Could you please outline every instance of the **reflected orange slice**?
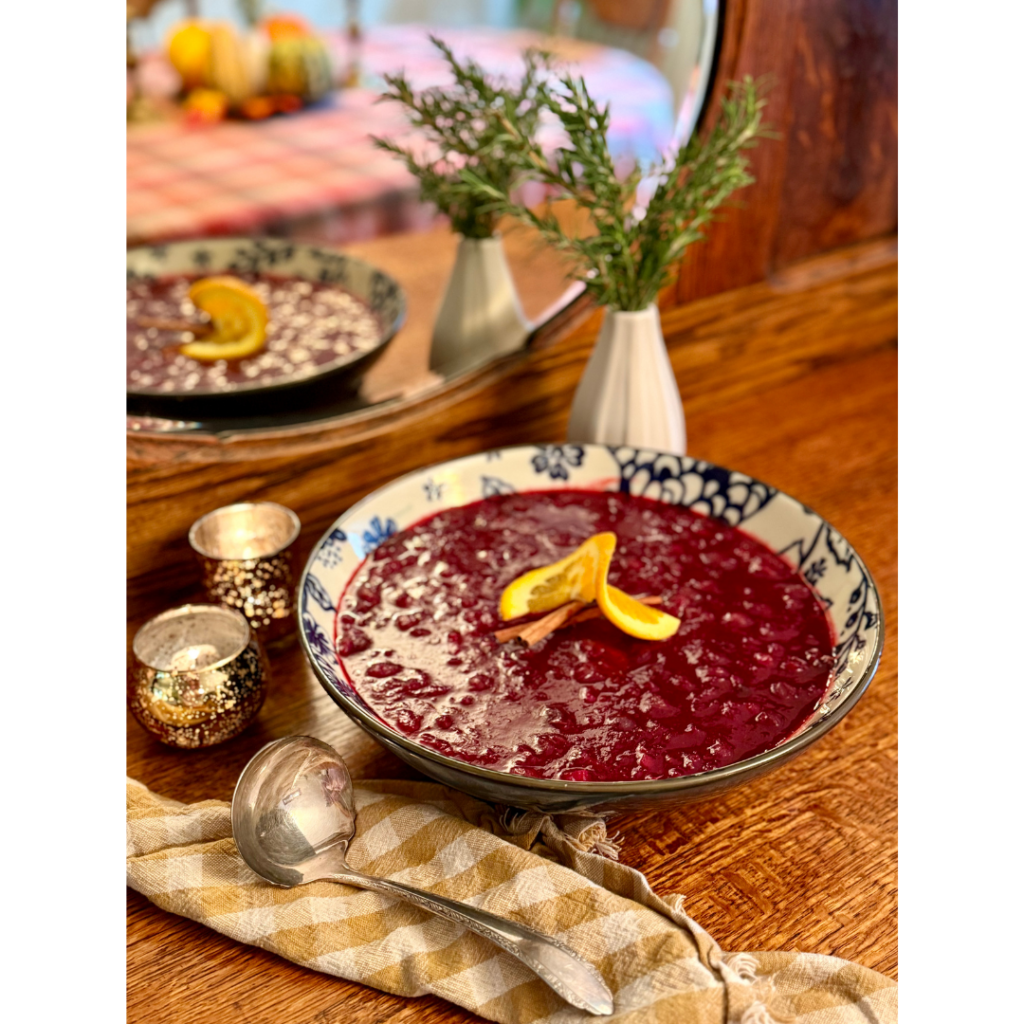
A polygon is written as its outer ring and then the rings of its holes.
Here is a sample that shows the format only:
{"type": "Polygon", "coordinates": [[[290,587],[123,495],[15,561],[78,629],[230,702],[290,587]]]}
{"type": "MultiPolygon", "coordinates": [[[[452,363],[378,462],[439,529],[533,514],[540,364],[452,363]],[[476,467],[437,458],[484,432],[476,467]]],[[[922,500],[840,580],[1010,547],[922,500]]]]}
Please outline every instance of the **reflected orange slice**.
{"type": "Polygon", "coordinates": [[[266,306],[255,291],[239,279],[227,275],[200,279],[189,289],[189,298],[196,307],[207,314],[213,322],[214,334],[181,346],[180,353],[200,361],[237,360],[254,354],[262,348],[265,341],[268,316],[266,306]]]}
{"type": "Polygon", "coordinates": [[[557,562],[525,573],[506,587],[501,596],[499,610],[502,619],[508,620],[532,613],[547,612],[570,601],[577,600],[589,603],[595,600],[599,586],[605,579],[616,543],[616,535],[610,531],[591,536],[569,555],[557,562]]]}

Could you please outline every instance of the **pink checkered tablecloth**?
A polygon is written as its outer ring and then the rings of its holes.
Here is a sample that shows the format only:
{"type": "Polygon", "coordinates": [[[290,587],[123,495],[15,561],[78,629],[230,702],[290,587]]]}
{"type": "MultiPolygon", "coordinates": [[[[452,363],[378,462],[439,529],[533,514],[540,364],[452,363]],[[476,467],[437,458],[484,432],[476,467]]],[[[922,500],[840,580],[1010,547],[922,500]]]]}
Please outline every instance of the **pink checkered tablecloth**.
{"type": "MultiPolygon", "coordinates": [[[[320,104],[291,116],[259,122],[226,122],[202,127],[178,120],[128,126],[127,140],[127,232],[129,244],[154,243],[178,238],[282,232],[313,223],[320,238],[337,243],[429,225],[435,214],[418,202],[416,182],[396,159],[373,148],[369,134],[397,137],[410,133],[400,106],[376,102],[384,73],[404,67],[417,89],[446,82],[446,67],[428,41],[428,26],[404,25],[369,29],[360,51],[361,86],[337,92],[320,104]]],[[[522,49],[535,44],[549,47],[586,78],[592,95],[611,102],[610,146],[615,154],[652,158],[671,141],[675,121],[671,89],[662,75],[650,64],[627,52],[569,40],[552,40],[527,30],[433,29],[460,54],[469,53],[494,75],[519,75],[522,49]]],[[[145,58],[141,74],[144,89],[155,94],[175,87],[174,75],[157,54],[145,58]]],[[[352,56],[342,36],[328,36],[340,71],[352,56]]]]}

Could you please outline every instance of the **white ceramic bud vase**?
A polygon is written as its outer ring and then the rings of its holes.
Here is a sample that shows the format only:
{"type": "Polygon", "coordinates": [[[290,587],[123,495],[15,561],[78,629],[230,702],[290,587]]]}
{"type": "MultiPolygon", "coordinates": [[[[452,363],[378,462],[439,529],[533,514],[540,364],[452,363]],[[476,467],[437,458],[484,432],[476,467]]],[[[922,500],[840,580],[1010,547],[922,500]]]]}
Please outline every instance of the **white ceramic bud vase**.
{"type": "Polygon", "coordinates": [[[601,330],[574,397],[569,420],[567,440],[579,443],[587,442],[652,448],[683,455],[686,449],[685,421],[681,399],[662,335],[659,309],[653,304],[640,312],[628,312],[606,309],[601,330]]]}
{"type": "Polygon", "coordinates": [[[456,261],[434,324],[430,356],[430,370],[449,375],[521,348],[530,330],[519,301],[505,255],[501,237],[495,236],[479,239],[460,237],[456,261]]]}

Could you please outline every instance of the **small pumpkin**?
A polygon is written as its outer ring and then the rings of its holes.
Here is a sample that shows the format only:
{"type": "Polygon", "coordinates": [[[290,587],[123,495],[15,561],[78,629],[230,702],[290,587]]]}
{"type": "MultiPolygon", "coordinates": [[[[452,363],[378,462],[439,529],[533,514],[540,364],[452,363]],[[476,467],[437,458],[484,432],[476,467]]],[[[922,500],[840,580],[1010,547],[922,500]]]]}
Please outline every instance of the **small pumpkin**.
{"type": "Polygon", "coordinates": [[[275,39],[270,46],[267,83],[267,92],[277,95],[296,95],[307,103],[315,102],[329,93],[333,86],[333,70],[329,52],[323,41],[315,36],[293,36],[275,39]]]}
{"type": "Polygon", "coordinates": [[[265,18],[260,22],[260,26],[271,40],[275,40],[283,38],[308,37],[313,35],[312,31],[306,21],[298,15],[281,13],[265,18]]]}

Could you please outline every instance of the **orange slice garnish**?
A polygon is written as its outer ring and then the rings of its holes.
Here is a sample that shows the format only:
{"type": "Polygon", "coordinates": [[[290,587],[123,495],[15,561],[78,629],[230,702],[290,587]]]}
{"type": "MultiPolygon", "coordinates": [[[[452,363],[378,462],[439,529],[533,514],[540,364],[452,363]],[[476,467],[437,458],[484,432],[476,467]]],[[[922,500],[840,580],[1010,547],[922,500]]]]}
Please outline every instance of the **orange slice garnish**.
{"type": "Polygon", "coordinates": [[[525,573],[508,585],[501,595],[499,610],[502,619],[508,620],[532,613],[546,612],[574,600],[589,602],[595,601],[599,584],[606,576],[616,542],[615,533],[605,532],[590,537],[569,555],[555,563],[525,573]]]}
{"type": "Polygon", "coordinates": [[[202,339],[182,345],[180,350],[183,355],[201,361],[236,360],[255,354],[262,348],[265,341],[268,313],[263,301],[255,291],[239,279],[228,275],[199,279],[190,288],[189,297],[194,305],[209,316],[213,323],[214,333],[202,339]]]}
{"type": "Polygon", "coordinates": [[[666,612],[644,604],[615,587],[607,584],[606,578],[601,580],[597,593],[597,603],[606,618],[624,632],[637,638],[649,640],[662,640],[674,635],[680,627],[680,620],[666,612]]]}
{"type": "Polygon", "coordinates": [[[532,613],[548,612],[571,601],[596,602],[604,616],[623,632],[640,639],[661,640],[675,634],[681,624],[679,619],[657,608],[640,602],[607,582],[608,573],[617,538],[611,531],[593,535],[569,555],[557,562],[523,574],[506,587],[501,596],[499,610],[502,619],[508,620],[532,613]]]}

